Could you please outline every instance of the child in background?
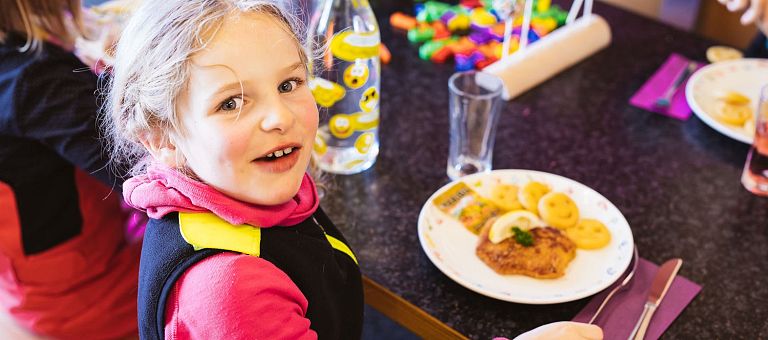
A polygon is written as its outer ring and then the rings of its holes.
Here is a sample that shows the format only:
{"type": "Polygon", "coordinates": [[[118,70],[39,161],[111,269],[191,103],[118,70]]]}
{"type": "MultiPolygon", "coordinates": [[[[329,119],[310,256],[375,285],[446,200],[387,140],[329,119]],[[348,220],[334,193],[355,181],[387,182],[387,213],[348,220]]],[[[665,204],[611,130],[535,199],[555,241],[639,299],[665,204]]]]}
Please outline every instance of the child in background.
{"type": "Polygon", "coordinates": [[[745,51],[744,56],[747,58],[768,58],[768,39],[765,38],[768,33],[768,1],[764,0],[718,0],[721,4],[725,5],[728,10],[732,12],[743,12],[740,21],[742,25],[747,25],[754,24],[760,29],[758,33],[745,51]]]}
{"type": "Polygon", "coordinates": [[[125,182],[124,197],[130,205],[145,210],[152,218],[146,228],[139,281],[139,324],[141,339],[302,339],[307,338],[352,339],[361,337],[363,300],[360,272],[355,257],[339,232],[318,207],[317,191],[307,171],[318,124],[318,109],[307,85],[308,58],[288,10],[280,7],[287,2],[243,0],[174,0],[145,2],[128,22],[117,47],[109,105],[108,129],[115,138],[112,147],[118,157],[149,160],[137,166],[137,176],[125,182]]]}
{"type": "Polygon", "coordinates": [[[133,243],[123,235],[127,216],[120,208],[119,191],[122,180],[107,169],[108,159],[99,141],[96,119],[99,108],[96,97],[97,77],[71,53],[74,39],[82,33],[79,0],[2,0],[0,4],[0,150],[0,339],[42,336],[66,339],[114,339],[136,334],[136,292],[140,243],[133,243]]]}

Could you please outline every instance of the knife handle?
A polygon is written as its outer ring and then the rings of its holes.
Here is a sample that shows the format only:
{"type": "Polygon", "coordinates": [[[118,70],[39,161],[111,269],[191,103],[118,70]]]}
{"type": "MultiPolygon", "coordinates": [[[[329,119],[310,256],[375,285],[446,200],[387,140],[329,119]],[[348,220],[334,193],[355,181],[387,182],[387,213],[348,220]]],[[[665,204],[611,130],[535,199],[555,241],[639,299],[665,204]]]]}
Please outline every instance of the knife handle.
{"type": "Polygon", "coordinates": [[[649,302],[644,305],[643,311],[628,340],[643,340],[651,319],[654,313],[657,306],[649,302]]]}

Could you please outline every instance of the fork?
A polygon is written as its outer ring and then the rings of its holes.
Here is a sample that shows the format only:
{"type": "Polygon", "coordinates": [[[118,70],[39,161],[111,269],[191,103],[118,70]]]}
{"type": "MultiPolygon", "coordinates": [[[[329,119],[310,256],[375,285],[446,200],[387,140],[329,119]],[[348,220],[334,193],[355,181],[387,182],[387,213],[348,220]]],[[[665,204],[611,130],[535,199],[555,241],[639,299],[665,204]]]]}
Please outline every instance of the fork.
{"type": "Polygon", "coordinates": [[[627,285],[631,281],[638,266],[639,261],[639,257],[637,248],[636,243],[633,248],[633,263],[632,268],[622,282],[618,286],[614,287],[608,295],[604,299],[591,319],[590,318],[589,324],[593,324],[596,319],[605,306],[615,293],[616,293],[627,285]]]}
{"type": "Polygon", "coordinates": [[[691,74],[695,72],[697,67],[697,62],[689,61],[685,68],[679,73],[673,82],[666,90],[662,96],[656,99],[655,104],[656,106],[665,108],[670,106],[672,98],[677,92],[679,88],[682,84],[691,74]]]}

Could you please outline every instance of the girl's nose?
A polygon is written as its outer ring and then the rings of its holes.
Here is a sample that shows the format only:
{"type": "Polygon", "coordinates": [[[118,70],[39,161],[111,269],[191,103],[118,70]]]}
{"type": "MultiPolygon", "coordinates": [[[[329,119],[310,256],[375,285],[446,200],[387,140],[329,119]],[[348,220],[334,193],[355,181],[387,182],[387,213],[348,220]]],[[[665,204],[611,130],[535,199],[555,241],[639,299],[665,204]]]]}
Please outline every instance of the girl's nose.
{"type": "Polygon", "coordinates": [[[265,115],[260,124],[261,129],[266,132],[276,131],[283,134],[289,131],[295,122],[296,118],[292,111],[280,100],[278,98],[273,104],[268,107],[265,115]]]}

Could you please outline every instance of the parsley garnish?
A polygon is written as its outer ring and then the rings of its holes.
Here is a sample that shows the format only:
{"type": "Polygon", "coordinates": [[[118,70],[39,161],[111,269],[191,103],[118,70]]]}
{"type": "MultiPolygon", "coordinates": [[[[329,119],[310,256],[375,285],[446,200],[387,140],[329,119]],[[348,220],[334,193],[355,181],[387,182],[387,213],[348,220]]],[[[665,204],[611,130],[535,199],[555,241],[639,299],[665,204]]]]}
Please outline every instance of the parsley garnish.
{"type": "Polygon", "coordinates": [[[512,229],[514,233],[514,237],[517,243],[518,243],[525,247],[528,247],[533,245],[533,238],[531,233],[530,232],[521,230],[520,228],[515,226],[512,229]]]}

